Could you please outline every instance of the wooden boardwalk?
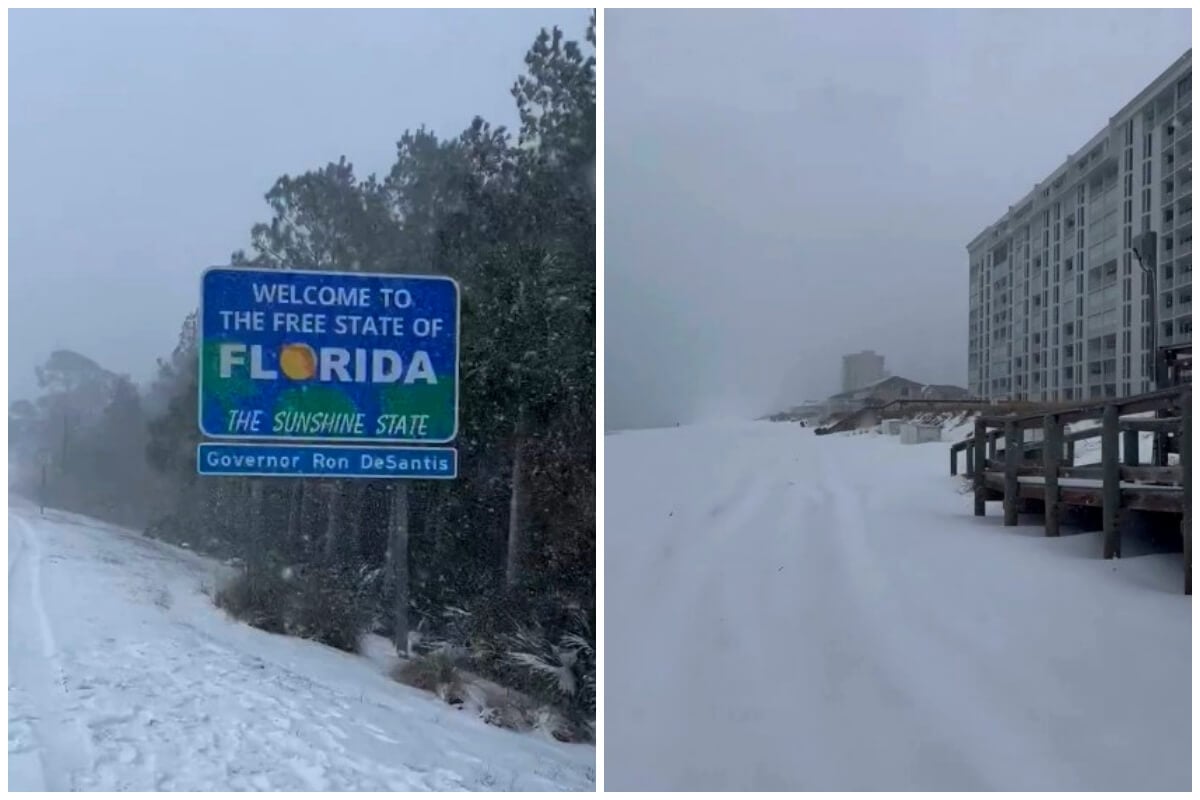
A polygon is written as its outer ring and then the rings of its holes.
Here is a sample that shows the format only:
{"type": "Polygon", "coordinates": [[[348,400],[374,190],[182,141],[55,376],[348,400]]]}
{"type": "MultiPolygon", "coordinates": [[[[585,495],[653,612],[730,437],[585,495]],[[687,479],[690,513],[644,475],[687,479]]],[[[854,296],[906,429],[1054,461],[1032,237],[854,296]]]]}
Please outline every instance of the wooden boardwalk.
{"type": "Polygon", "coordinates": [[[973,436],[951,447],[951,475],[958,473],[958,453],[965,453],[966,473],[973,481],[975,515],[984,516],[987,500],[1003,500],[1005,525],[1017,525],[1019,511],[1043,513],[1046,536],[1058,536],[1061,517],[1068,508],[1100,508],[1103,515],[1103,557],[1120,557],[1120,520],[1127,511],[1146,511],[1179,515],[1183,544],[1185,593],[1191,594],[1191,388],[1188,384],[1132,397],[1089,402],[1040,414],[977,417],[973,436]],[[1092,437],[1101,439],[1101,460],[1097,465],[1075,465],[1075,444],[1092,437]],[[1151,464],[1139,464],[1138,437],[1142,432],[1155,434],[1151,464]],[[1066,434],[1065,425],[1099,419],[1100,425],[1066,434]],[[1041,430],[1039,441],[1025,441],[1027,430],[1041,430]],[[1168,465],[1171,452],[1179,454],[1178,464],[1168,465]],[[1152,412],[1155,418],[1131,417],[1152,412]]]}

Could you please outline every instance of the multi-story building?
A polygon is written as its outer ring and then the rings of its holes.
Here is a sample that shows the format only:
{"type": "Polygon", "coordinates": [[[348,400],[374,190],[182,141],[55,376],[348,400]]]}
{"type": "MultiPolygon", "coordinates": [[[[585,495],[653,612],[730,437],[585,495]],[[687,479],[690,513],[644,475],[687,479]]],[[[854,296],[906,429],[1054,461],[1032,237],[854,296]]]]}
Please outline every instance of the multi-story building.
{"type": "Polygon", "coordinates": [[[971,394],[987,398],[1066,400],[1132,395],[1153,389],[1152,348],[1191,343],[1191,54],[1190,50],[1108,121],[1109,125],[970,243],[968,384],[971,394]],[[1136,245],[1143,232],[1157,233],[1157,298],[1150,298],[1150,282],[1140,267],[1136,245]],[[1151,335],[1151,302],[1157,302],[1157,343],[1151,335]]]}
{"type": "Polygon", "coordinates": [[[884,370],[884,357],[868,350],[863,352],[843,356],[842,377],[842,392],[849,392],[873,384],[886,377],[884,370]]]}

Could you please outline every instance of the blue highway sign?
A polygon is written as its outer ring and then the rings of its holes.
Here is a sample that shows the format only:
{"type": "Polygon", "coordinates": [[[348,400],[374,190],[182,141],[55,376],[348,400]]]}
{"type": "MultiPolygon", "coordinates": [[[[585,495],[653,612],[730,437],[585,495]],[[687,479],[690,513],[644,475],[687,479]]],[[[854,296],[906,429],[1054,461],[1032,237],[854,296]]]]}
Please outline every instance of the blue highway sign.
{"type": "Polygon", "coordinates": [[[238,442],[234,443],[200,443],[197,449],[197,468],[200,475],[275,477],[410,479],[453,479],[457,477],[457,450],[446,447],[382,447],[339,445],[306,445],[238,442]]]}

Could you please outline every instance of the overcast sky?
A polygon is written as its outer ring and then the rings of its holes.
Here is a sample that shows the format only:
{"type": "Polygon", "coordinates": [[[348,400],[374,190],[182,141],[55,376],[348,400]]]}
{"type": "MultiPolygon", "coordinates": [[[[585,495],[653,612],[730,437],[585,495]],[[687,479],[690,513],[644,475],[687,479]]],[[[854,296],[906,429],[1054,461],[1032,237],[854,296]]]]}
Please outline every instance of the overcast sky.
{"type": "Polygon", "coordinates": [[[870,348],[885,355],[890,372],[926,382],[966,384],[967,243],[1107,124],[1108,119],[1191,46],[1191,11],[916,11],[662,12],[613,10],[605,14],[605,377],[606,429],[660,425],[720,415],[749,416],[839,390],[841,354],[870,348]]]}
{"type": "Polygon", "coordinates": [[[518,122],[510,89],[540,28],[558,24],[572,39],[583,40],[589,11],[9,11],[9,182],[10,396],[15,399],[36,394],[34,368],[55,347],[76,349],[110,369],[144,381],[153,375],[155,359],[173,350],[181,321],[197,304],[201,269],[228,261],[231,252],[247,246],[251,225],[270,218],[263,196],[279,175],[300,173],[347,155],[360,174],[389,171],[401,132],[425,123],[444,137],[458,135],[475,115],[512,127],[518,122]]]}

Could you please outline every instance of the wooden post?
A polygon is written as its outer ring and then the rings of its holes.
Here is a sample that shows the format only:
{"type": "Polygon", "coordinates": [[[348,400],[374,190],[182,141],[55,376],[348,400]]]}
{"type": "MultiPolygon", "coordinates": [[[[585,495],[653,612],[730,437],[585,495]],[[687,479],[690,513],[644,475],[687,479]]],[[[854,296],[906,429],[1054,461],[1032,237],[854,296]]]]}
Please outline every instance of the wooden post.
{"type": "Polygon", "coordinates": [[[1169,461],[1168,454],[1168,443],[1166,434],[1155,431],[1152,436],[1153,445],[1151,463],[1155,466],[1167,466],[1169,461]]]}
{"type": "Polygon", "coordinates": [[[1127,466],[1139,466],[1139,432],[1136,430],[1123,430],[1124,442],[1124,464],[1127,466]]]}
{"type": "Polygon", "coordinates": [[[1183,505],[1183,512],[1181,524],[1185,574],[1185,594],[1191,595],[1191,566],[1192,562],[1191,539],[1191,509],[1190,505],[1191,495],[1191,395],[1190,390],[1183,394],[1179,438],[1179,454],[1182,473],[1183,505]]]}
{"type": "Polygon", "coordinates": [[[1022,450],[1022,433],[1013,420],[1006,422],[1004,431],[1005,443],[1005,459],[1004,500],[1004,526],[1013,526],[1018,525],[1019,491],[1018,470],[1020,465],[1022,450]]]}
{"type": "Polygon", "coordinates": [[[950,475],[953,476],[957,475],[957,452],[954,446],[950,447],[950,475]]]}
{"type": "Polygon", "coordinates": [[[998,431],[993,431],[988,436],[987,459],[990,461],[996,458],[998,431]]]}
{"type": "Polygon", "coordinates": [[[1120,462],[1118,457],[1119,443],[1119,413],[1116,405],[1110,404],[1104,408],[1102,428],[1102,465],[1103,487],[1102,491],[1103,507],[1103,532],[1104,536],[1103,557],[1107,559],[1120,556],[1119,516],[1120,494],[1120,462]]]}
{"type": "Polygon", "coordinates": [[[985,480],[987,463],[986,458],[986,450],[988,439],[986,426],[982,420],[976,419],[973,440],[971,445],[974,450],[974,516],[986,516],[986,487],[985,480]]]}
{"type": "Polygon", "coordinates": [[[974,442],[972,441],[967,444],[965,449],[966,475],[973,477],[975,472],[974,467],[974,457],[975,451],[974,442]]]}
{"type": "Polygon", "coordinates": [[[1061,456],[1063,427],[1055,414],[1049,414],[1044,417],[1043,426],[1043,456],[1045,489],[1044,512],[1045,536],[1056,536],[1060,534],[1059,525],[1060,521],[1058,476],[1061,456]]]}
{"type": "Polygon", "coordinates": [[[1075,440],[1068,440],[1066,444],[1066,466],[1071,467],[1075,466],[1075,440]]]}

